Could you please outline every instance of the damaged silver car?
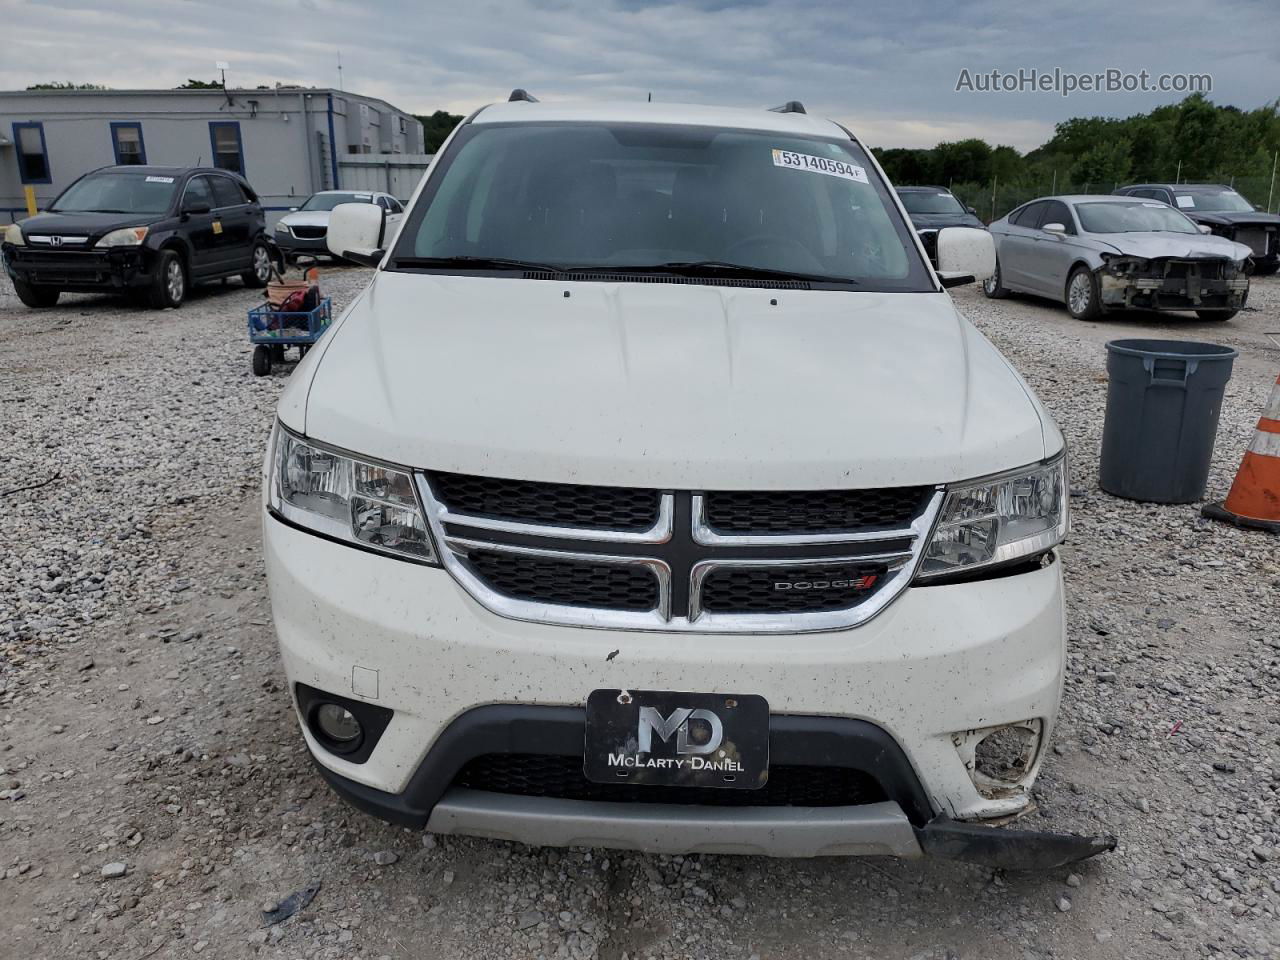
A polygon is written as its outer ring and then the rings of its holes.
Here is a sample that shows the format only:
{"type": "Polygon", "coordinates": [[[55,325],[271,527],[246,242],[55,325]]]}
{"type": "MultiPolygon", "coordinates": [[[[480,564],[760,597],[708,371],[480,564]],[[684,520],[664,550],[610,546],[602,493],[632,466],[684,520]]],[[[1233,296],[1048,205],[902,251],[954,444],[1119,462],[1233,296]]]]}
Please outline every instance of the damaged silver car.
{"type": "Polygon", "coordinates": [[[1226,321],[1246,304],[1250,284],[1245,269],[1250,247],[1210,234],[1176,209],[1162,202],[1124,197],[1083,195],[1042,198],[1023,205],[989,225],[997,246],[997,271],[983,284],[987,297],[1000,298],[1011,292],[1029,293],[1063,302],[1075,318],[1089,320],[1111,310],[1127,308],[1194,311],[1201,319],[1226,321]]]}

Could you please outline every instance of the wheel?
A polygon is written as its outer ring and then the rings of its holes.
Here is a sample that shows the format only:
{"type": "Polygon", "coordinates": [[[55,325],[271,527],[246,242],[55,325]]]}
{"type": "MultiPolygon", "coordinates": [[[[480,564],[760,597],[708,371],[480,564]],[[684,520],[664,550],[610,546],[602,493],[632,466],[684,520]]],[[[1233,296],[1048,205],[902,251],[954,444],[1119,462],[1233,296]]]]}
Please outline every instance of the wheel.
{"type": "Polygon", "coordinates": [[[1280,271],[1280,259],[1274,262],[1259,264],[1255,263],[1253,273],[1256,276],[1260,277],[1273,275],[1280,271]]]}
{"type": "Polygon", "coordinates": [[[255,345],[252,357],[252,367],[253,373],[257,376],[264,376],[270,373],[272,362],[270,350],[268,346],[263,344],[255,345]]]}
{"type": "Polygon", "coordinates": [[[999,299],[1007,297],[1009,293],[1008,289],[1002,286],[999,263],[997,258],[994,274],[983,281],[983,293],[989,298],[994,299],[999,299]]]}
{"type": "Polygon", "coordinates": [[[250,269],[240,274],[244,286],[252,288],[264,288],[271,278],[272,262],[271,254],[265,243],[259,242],[253,244],[250,261],[250,269]]]}
{"type": "Polygon", "coordinates": [[[163,250],[160,254],[155,275],[147,297],[149,306],[154,309],[176,308],[181,306],[185,299],[187,284],[187,276],[185,267],[179,255],[174,250],[163,250]]]}
{"type": "Polygon", "coordinates": [[[1069,311],[1074,318],[1082,320],[1093,320],[1101,313],[1096,279],[1092,271],[1084,266],[1077,266],[1070,275],[1066,289],[1066,300],[1069,311]]]}
{"type": "Polygon", "coordinates": [[[15,279],[13,283],[15,290],[21,302],[30,307],[37,308],[45,308],[54,306],[59,299],[60,291],[55,288],[40,286],[34,286],[15,279]]]}
{"type": "Polygon", "coordinates": [[[1195,310],[1196,315],[1202,320],[1220,322],[1228,321],[1235,317],[1239,311],[1235,309],[1226,309],[1224,310],[1195,310]]]}

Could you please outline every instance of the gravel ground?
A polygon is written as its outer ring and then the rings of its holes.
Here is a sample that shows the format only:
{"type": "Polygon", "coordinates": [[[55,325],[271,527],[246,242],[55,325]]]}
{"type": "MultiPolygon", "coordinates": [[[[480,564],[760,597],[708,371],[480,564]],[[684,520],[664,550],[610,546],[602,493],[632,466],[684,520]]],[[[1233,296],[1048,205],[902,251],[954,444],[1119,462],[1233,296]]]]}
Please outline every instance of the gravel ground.
{"type": "MultiPolygon", "coordinates": [[[[1280,541],[1201,520],[1196,509],[1120,502],[1096,489],[1105,378],[1101,342],[1125,334],[1213,339],[1242,349],[1224,407],[1209,490],[1226,491],[1280,365],[1263,332],[1280,328],[1280,279],[1256,281],[1252,308],[1227,325],[1144,316],[1079,325],[1060,308],[1027,299],[987,302],[974,287],[956,291],[957,302],[1023,372],[1059,420],[1072,446],[1074,533],[1064,552],[1069,589],[1070,661],[1062,719],[1028,827],[1117,833],[1120,849],[1071,871],[1029,877],[940,862],[675,857],[531,849],[495,842],[407,833],[362,816],[334,799],[312,771],[287,704],[269,622],[258,542],[256,490],[259,455],[287,367],[262,380],[251,376],[242,316],[257,298],[236,283],[203,291],[178,312],[139,312],[102,298],[68,297],[53,311],[28,311],[0,284],[0,718],[0,957],[379,957],[734,958],[1135,958],[1280,956],[1280,541]],[[265,927],[261,910],[316,884],[316,897],[290,920],[265,927]]],[[[323,283],[341,306],[368,277],[364,270],[328,270],[323,283]]]]}

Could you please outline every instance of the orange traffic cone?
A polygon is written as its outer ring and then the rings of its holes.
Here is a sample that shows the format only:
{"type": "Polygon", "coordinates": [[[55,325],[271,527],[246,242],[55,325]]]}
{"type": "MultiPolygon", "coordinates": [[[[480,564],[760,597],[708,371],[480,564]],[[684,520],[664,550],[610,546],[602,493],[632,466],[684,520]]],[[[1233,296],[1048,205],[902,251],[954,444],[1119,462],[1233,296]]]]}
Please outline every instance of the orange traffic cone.
{"type": "Polygon", "coordinates": [[[1206,505],[1202,510],[1203,516],[1241,526],[1280,533],[1280,377],[1275,386],[1260,419],[1252,442],[1246,452],[1226,500],[1221,503],[1206,505]]]}

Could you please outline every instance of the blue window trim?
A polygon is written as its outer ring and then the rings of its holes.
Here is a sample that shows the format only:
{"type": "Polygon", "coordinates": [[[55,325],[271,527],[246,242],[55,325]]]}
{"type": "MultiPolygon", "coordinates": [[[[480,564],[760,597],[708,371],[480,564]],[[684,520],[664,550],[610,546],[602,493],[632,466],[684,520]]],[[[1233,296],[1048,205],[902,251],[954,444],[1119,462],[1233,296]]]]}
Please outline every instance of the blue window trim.
{"type": "Polygon", "coordinates": [[[138,135],[140,165],[146,165],[147,161],[142,125],[140,121],[122,121],[120,122],[110,122],[110,127],[113,151],[116,165],[121,165],[121,159],[117,131],[122,128],[136,128],[138,135]]]}
{"type": "Polygon", "coordinates": [[[46,141],[42,122],[30,122],[16,122],[12,124],[13,139],[21,183],[28,185],[43,184],[50,184],[52,181],[46,141]],[[22,152],[19,131],[25,128],[33,128],[39,131],[46,176],[42,178],[28,178],[22,160],[22,152]]]}
{"type": "Polygon", "coordinates": [[[218,151],[216,137],[216,129],[222,127],[230,127],[235,129],[239,156],[240,170],[231,172],[246,176],[243,147],[243,143],[239,121],[211,121],[208,123],[211,148],[211,166],[219,169],[217,162],[218,151]]]}

